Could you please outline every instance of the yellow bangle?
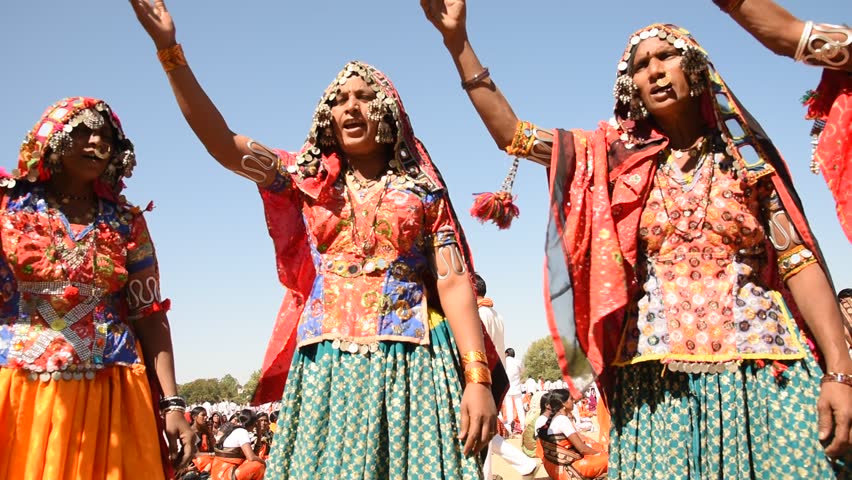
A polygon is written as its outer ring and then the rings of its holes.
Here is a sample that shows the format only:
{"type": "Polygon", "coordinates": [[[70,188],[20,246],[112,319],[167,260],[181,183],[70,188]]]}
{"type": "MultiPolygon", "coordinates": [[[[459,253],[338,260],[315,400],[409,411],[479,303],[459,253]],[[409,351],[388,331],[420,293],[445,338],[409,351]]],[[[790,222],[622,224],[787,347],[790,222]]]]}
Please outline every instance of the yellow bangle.
{"type": "Polygon", "coordinates": [[[471,363],[478,362],[488,365],[488,360],[486,354],[480,351],[470,351],[461,356],[462,364],[466,365],[471,363]]]}
{"type": "Polygon", "coordinates": [[[180,44],[176,44],[172,46],[158,51],[157,54],[159,60],[165,72],[169,72],[180,67],[187,66],[187,62],[180,44]]]}
{"type": "Polygon", "coordinates": [[[485,367],[476,367],[468,369],[464,370],[465,383],[474,383],[487,385],[491,385],[492,382],[490,370],[485,367]]]}

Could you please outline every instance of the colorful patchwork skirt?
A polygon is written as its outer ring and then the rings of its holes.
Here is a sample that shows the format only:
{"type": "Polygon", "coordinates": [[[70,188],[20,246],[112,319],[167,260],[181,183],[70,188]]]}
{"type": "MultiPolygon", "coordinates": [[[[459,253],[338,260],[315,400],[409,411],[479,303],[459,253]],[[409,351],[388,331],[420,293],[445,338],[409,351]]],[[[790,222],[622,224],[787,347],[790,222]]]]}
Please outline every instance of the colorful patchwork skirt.
{"type": "Polygon", "coordinates": [[[477,457],[465,457],[462,453],[462,443],[456,438],[460,429],[460,407],[462,388],[459,377],[460,365],[457,349],[447,322],[436,318],[430,330],[430,346],[398,342],[379,342],[379,351],[366,354],[341,352],[328,341],[302,348],[296,352],[286,385],[265,478],[296,480],[326,478],[370,480],[403,479],[435,479],[472,480],[481,478],[481,464],[477,457]]]}
{"type": "Polygon", "coordinates": [[[111,366],[99,371],[94,379],[42,381],[28,379],[27,372],[17,369],[0,368],[0,479],[98,479],[111,480],[134,479],[156,480],[164,478],[159,442],[159,436],[148,382],[143,364],[130,367],[111,366]]]}
{"type": "Polygon", "coordinates": [[[617,369],[612,415],[609,478],[620,479],[819,479],[852,478],[852,469],[828,460],[817,437],[817,403],[821,370],[810,355],[806,359],[784,363],[789,367],[781,374],[771,364],[760,369],[753,361],[744,362],[738,371],[715,374],[694,374],[667,371],[661,375],[662,365],[657,362],[646,362],[617,369]]]}

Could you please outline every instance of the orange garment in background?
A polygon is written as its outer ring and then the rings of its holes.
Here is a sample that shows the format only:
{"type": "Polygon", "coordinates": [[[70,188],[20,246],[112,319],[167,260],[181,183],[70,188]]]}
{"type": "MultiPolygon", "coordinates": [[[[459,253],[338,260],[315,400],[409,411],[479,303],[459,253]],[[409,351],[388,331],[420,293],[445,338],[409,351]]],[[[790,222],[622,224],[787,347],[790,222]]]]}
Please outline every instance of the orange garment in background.
{"type": "Polygon", "coordinates": [[[24,370],[0,368],[0,431],[4,432],[0,437],[0,478],[15,479],[58,479],[62,480],[95,479],[116,480],[131,479],[164,480],[156,422],[153,411],[150,389],[143,364],[136,364],[131,367],[113,366],[99,371],[94,379],[44,382],[30,380],[24,370]],[[30,428],[15,428],[25,424],[30,428]]]}
{"type": "Polygon", "coordinates": [[[213,454],[205,453],[199,453],[193,461],[194,465],[199,472],[210,472],[212,467],[213,461],[215,457],[213,454]]]}
{"type": "Polygon", "coordinates": [[[266,469],[265,464],[255,461],[248,461],[242,458],[232,458],[216,456],[213,461],[211,472],[211,480],[262,480],[266,469]]]}
{"type": "MultiPolygon", "coordinates": [[[[608,453],[602,453],[591,455],[581,456],[566,437],[562,436],[563,440],[556,442],[550,442],[546,439],[540,438],[536,452],[542,462],[544,468],[550,478],[554,480],[578,480],[606,478],[608,467],[608,453]],[[545,448],[545,443],[554,443],[563,449],[571,451],[576,460],[563,463],[554,462],[544,454],[545,448]]],[[[581,435],[583,442],[600,452],[606,452],[606,446],[581,435]]]]}

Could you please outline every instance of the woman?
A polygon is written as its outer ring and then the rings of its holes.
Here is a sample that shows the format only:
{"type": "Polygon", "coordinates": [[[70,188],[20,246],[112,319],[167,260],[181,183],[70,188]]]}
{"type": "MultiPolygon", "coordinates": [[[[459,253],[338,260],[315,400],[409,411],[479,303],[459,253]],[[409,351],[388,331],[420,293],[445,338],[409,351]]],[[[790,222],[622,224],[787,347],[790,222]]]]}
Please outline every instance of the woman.
{"type": "Polygon", "coordinates": [[[273,437],[270,427],[270,419],[267,413],[263,412],[258,414],[256,418],[255,431],[255,438],[253,444],[253,449],[259,457],[265,459],[268,457],[273,437]]]}
{"type": "Polygon", "coordinates": [[[168,301],[160,301],[158,269],[154,248],[141,210],[128,204],[121,194],[123,177],[129,177],[135,162],[134,150],[113,110],[102,100],[74,96],[51,105],[25,139],[18,157],[18,168],[0,181],[1,203],[0,312],[0,429],[14,434],[0,435],[0,478],[14,478],[164,478],[169,467],[162,462],[156,403],[164,416],[169,450],[176,467],[186,464],[194,454],[191,429],[183,416],[187,404],[177,396],[167,315],[168,301]]]}
{"type": "Polygon", "coordinates": [[[214,443],[218,442],[220,436],[219,431],[223,423],[223,417],[220,412],[214,411],[210,417],[208,423],[209,427],[214,439],[214,443]]]}
{"type": "Polygon", "coordinates": [[[212,462],[210,476],[212,480],[261,480],[266,470],[266,462],[253,451],[250,431],[256,427],[256,418],[251,410],[245,409],[238,414],[236,423],[232,423],[227,426],[223,427],[223,438],[217,445],[215,455],[212,462]]]}
{"type": "Polygon", "coordinates": [[[269,459],[269,473],[277,478],[480,478],[480,464],[474,453],[487,446],[495,432],[496,411],[488,365],[500,365],[496,350],[486,349],[471,282],[468,250],[440,176],[413,130],[395,88],[381,72],[361,62],[349,62],[321,97],[307,141],[298,154],[268,148],[247,137],[234,134],[198,84],[176,44],[174,26],[164,4],[132,0],[138,18],[153,39],[183,113],[199,139],[220,164],[258,184],[277,255],[279,277],[288,290],[267,354],[263,376],[254,399],[257,404],[277,399],[284,387],[278,430],[269,459]]]}
{"type": "Polygon", "coordinates": [[[521,450],[528,456],[532,458],[537,458],[537,430],[543,425],[546,420],[546,416],[549,412],[548,405],[550,393],[548,392],[537,391],[533,396],[531,400],[531,408],[526,417],[526,424],[523,431],[521,443],[521,450]],[[540,424],[539,422],[540,417],[542,419],[540,424]]]}
{"type": "Polygon", "coordinates": [[[591,132],[547,130],[519,120],[476,56],[466,35],[464,1],[423,1],[424,11],[443,36],[473,103],[500,148],[550,167],[551,217],[548,234],[547,309],[554,334],[564,336],[555,344],[563,369],[579,392],[586,387],[583,376],[591,370],[599,376],[612,416],[609,475],[615,478],[651,477],[682,478],[730,477],[739,478],[825,477],[843,474],[843,462],[831,463],[823,453],[838,458],[848,451],[852,404],[852,362],[843,342],[840,314],[817,247],[802,213],[784,162],[763,131],[736,100],[703,51],[687,32],[674,26],[654,25],[633,34],[617,66],[615,118],[591,132]],[[818,365],[802,337],[814,342],[825,370],[818,365]],[[824,451],[817,439],[817,415],[824,444],[824,451]],[[574,346],[569,360],[561,342],[574,346]],[[744,134],[735,137],[728,129],[732,125],[744,134]]]}
{"type": "Polygon", "coordinates": [[[815,120],[812,132],[814,149],[810,168],[815,174],[822,173],[836,202],[837,215],[848,239],[852,243],[852,117],[849,113],[852,108],[852,30],[849,26],[801,21],[772,0],[713,0],[719,7],[770,50],[808,65],[823,68],[822,79],[816,91],[809,92],[804,103],[809,107],[807,118],[815,120]]]}
{"type": "Polygon", "coordinates": [[[190,413],[190,425],[197,439],[197,452],[196,457],[193,462],[198,472],[210,472],[210,467],[212,463],[215,446],[217,441],[208,420],[207,411],[204,406],[196,406],[190,413]]]}
{"type": "Polygon", "coordinates": [[[607,457],[602,446],[582,436],[575,426],[572,415],[574,403],[568,390],[562,389],[554,389],[548,399],[548,413],[543,423],[537,431],[542,450],[541,458],[546,471],[551,479],[558,480],[581,480],[593,478],[606,478],[607,466],[607,457]]]}

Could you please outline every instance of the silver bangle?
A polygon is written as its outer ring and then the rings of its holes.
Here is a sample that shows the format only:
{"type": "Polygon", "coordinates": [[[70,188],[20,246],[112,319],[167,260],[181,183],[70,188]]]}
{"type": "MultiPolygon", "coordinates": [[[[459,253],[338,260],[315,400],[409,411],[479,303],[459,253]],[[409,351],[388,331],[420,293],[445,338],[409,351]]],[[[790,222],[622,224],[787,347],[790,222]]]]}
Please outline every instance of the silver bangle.
{"type": "Polygon", "coordinates": [[[794,56],[794,61],[799,62],[803,62],[803,54],[806,46],[810,37],[813,27],[813,21],[806,21],[794,56]]]}
{"type": "Polygon", "coordinates": [[[850,55],[848,48],[852,41],[852,32],[848,27],[826,24],[815,24],[808,20],[803,30],[794,60],[811,65],[822,65],[831,68],[841,68],[849,61],[850,55]],[[844,40],[835,40],[830,34],[839,34],[844,36],[844,40]],[[819,41],[821,46],[816,46],[819,41]]]}

